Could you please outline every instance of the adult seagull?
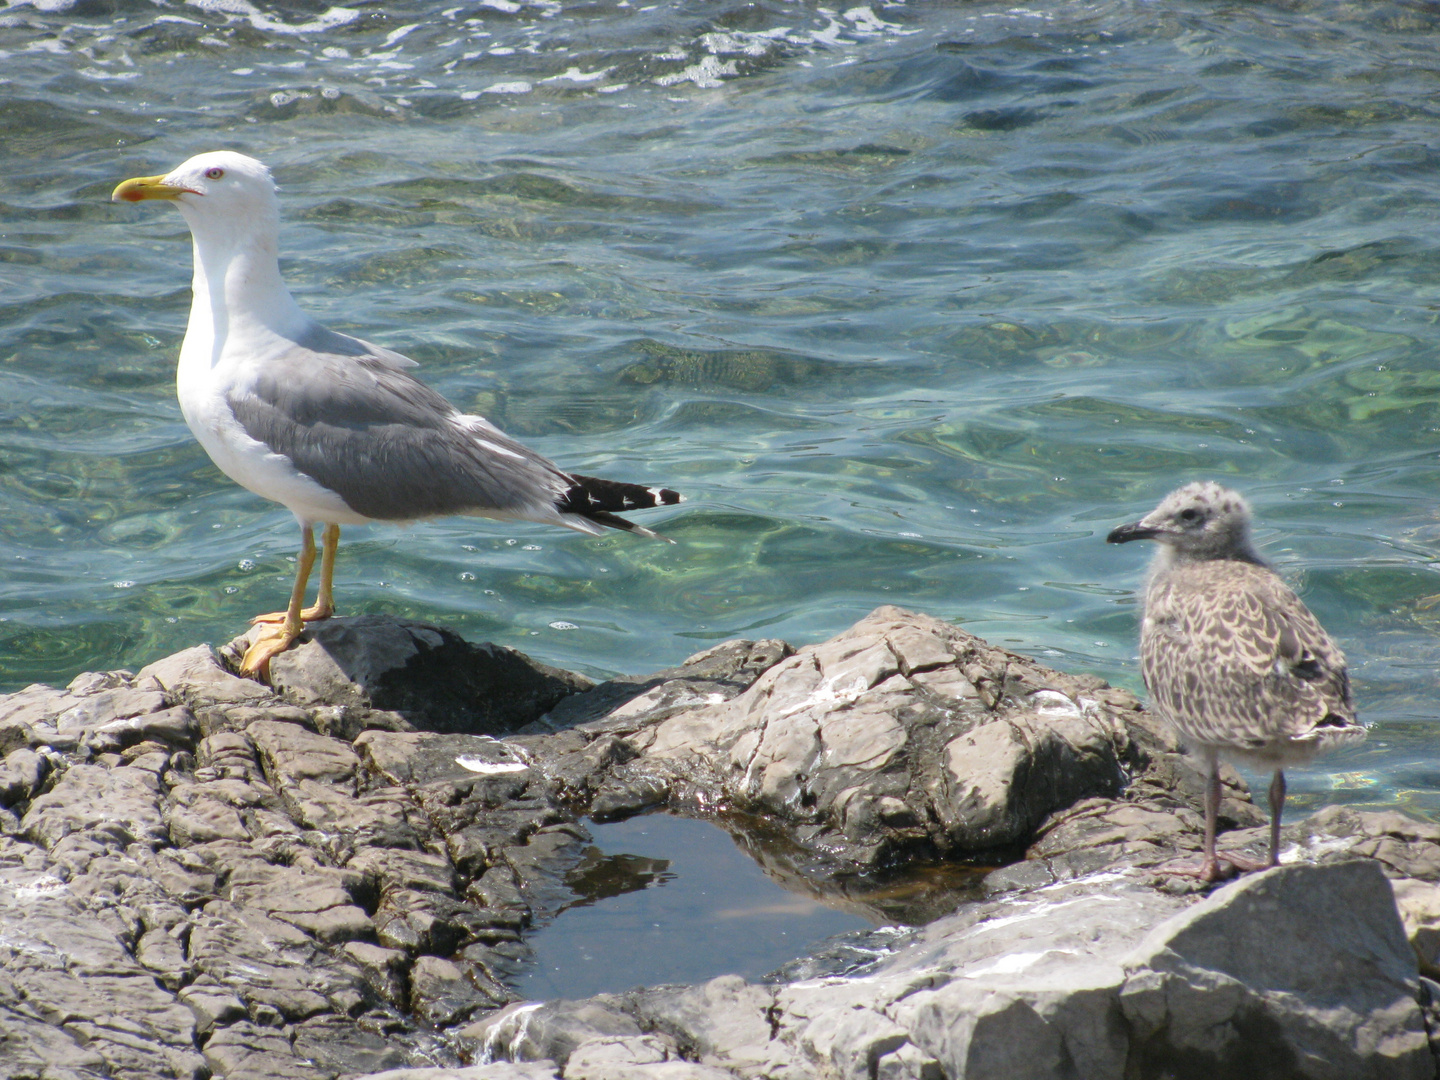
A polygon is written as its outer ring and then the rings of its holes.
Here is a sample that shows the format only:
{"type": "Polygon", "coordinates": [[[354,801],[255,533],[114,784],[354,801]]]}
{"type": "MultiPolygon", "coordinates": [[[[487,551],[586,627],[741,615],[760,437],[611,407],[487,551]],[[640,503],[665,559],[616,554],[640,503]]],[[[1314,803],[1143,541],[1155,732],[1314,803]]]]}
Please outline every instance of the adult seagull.
{"type": "Polygon", "coordinates": [[[166,175],[126,179],[111,194],[115,201],[165,200],[175,203],[192,232],[194,260],[192,308],[178,363],[177,392],[187,425],[218,467],[241,486],[291,509],[300,524],[303,542],[287,611],[258,616],[253,622],[267,626],[242,658],[242,674],[268,679],[268,662],[298,639],[306,623],[333,615],[333,565],[342,525],[463,514],[536,521],[601,535],[607,527],[665,539],[616,513],[681,502],[676,491],[571,474],[511,438],[480,416],[465,414],[408,372],[415,361],[361,339],[326,329],[300,310],[283,283],[278,266],[279,205],[271,173],[261,162],[238,153],[223,151],[197,154],[166,175]],[[316,554],[314,529],[324,526],[317,604],[301,610],[316,554]]]}

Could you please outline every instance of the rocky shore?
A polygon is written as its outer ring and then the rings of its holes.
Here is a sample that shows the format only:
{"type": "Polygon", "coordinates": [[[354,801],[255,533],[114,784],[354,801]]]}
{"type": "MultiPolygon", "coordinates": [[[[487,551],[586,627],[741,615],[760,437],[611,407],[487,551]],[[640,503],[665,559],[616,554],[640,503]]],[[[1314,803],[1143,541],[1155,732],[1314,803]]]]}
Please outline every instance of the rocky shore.
{"type": "MultiPolygon", "coordinates": [[[[1433,1078],[1440,1046],[1440,842],[1440,828],[1393,814],[1332,808],[1287,827],[1285,865],[1209,891],[1156,868],[1199,849],[1201,776],[1132,695],[1088,676],[1060,674],[924,615],[883,607],[832,640],[797,650],[780,641],[728,641],[665,671],[598,684],[497,646],[468,644],[444,629],[372,616],[329,621],[272,664],[272,688],[232,675],[237,647],[194,647],[135,672],[83,673],[63,689],[35,686],[0,699],[0,1072],[9,1080],[102,1078],[595,1080],[1157,1078],[1433,1078]],[[726,975],[704,984],[541,1003],[518,1001],[509,984],[527,958],[526,931],[573,897],[565,882],[589,840],[583,822],[660,810],[692,815],[758,815],[793,841],[797,872],[840,893],[857,874],[880,878],[918,860],[966,860],[992,866],[975,898],[941,898],[926,925],[802,957],[763,983],[726,975]]],[[[1240,778],[1228,774],[1222,813],[1226,845],[1262,854],[1267,831],[1240,778]]]]}

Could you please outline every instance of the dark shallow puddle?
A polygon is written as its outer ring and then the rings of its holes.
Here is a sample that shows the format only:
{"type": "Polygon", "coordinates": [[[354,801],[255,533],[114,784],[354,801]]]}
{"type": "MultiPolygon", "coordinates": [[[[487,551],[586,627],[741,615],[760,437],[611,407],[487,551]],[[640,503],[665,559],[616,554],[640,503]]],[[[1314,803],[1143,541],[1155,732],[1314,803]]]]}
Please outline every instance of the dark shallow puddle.
{"type": "Polygon", "coordinates": [[[733,835],[711,821],[656,814],[606,824],[586,823],[595,841],[566,879],[577,899],[551,921],[525,937],[533,960],[508,981],[529,1000],[575,998],[667,983],[695,983],[733,972],[753,981],[805,956],[832,936],[862,932],[887,923],[922,921],[956,907],[979,872],[962,868],[926,869],[876,888],[863,884],[841,889],[833,882],[811,883],[779,844],[733,835]]]}

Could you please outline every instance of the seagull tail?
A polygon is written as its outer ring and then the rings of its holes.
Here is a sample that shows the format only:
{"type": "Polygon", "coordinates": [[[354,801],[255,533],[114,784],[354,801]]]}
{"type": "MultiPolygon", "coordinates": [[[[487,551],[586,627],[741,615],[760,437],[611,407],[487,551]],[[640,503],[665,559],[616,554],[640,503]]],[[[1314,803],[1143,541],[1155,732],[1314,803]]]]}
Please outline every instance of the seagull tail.
{"type": "Polygon", "coordinates": [[[556,509],[563,514],[574,515],[603,526],[673,543],[670,539],[620,516],[620,512],[677,504],[684,501],[684,497],[674,490],[620,482],[579,475],[571,475],[572,486],[557,500],[556,509]]]}

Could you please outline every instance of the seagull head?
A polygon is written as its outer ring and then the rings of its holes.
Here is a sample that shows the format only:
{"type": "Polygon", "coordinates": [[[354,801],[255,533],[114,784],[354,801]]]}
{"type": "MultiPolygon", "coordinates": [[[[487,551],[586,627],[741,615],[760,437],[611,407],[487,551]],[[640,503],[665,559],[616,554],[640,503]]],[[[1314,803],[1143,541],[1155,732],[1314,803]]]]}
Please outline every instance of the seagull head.
{"type": "Polygon", "coordinates": [[[1107,535],[1107,542],[1118,544],[1140,539],[1153,539],[1170,549],[1176,557],[1187,560],[1235,559],[1260,563],[1250,541],[1250,508],[1243,496],[1214,482],[1205,481],[1192,483],[1170,492],[1154,510],[1138,521],[1117,527],[1107,535]]]}
{"type": "Polygon", "coordinates": [[[220,241],[229,234],[278,233],[278,203],[275,184],[268,168],[257,160],[233,151],[215,151],[195,155],[165,175],[127,179],[112,192],[112,201],[166,200],[176,203],[199,244],[210,238],[220,241]]]}

